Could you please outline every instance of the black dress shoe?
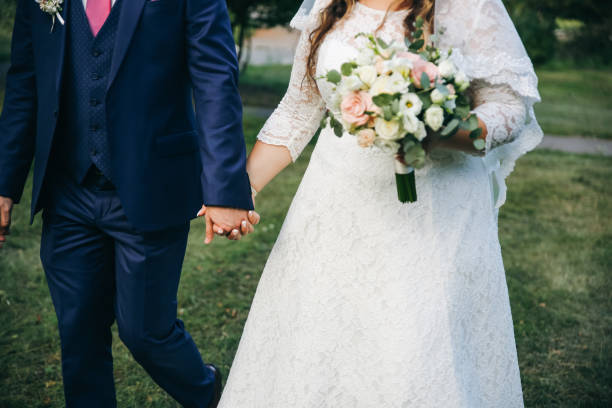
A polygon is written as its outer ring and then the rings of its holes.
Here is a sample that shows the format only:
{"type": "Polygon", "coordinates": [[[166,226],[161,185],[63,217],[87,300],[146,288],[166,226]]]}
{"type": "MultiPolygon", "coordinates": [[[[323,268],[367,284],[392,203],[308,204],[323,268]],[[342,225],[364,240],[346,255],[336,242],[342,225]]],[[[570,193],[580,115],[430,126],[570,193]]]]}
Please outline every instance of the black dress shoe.
{"type": "Polygon", "coordinates": [[[221,398],[222,390],[222,375],[219,369],[215,365],[211,364],[206,364],[206,367],[213,370],[215,378],[213,394],[213,397],[210,404],[208,408],[217,408],[218,405],[221,398]]]}

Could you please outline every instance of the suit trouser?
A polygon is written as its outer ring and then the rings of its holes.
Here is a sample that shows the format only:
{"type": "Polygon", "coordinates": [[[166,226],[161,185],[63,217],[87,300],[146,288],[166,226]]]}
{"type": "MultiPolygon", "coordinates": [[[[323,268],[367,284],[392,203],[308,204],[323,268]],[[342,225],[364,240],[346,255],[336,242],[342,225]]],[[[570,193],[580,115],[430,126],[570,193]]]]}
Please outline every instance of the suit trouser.
{"type": "Polygon", "coordinates": [[[135,358],[156,382],[185,407],[207,407],[213,396],[214,374],[204,364],[194,342],[176,315],[178,285],[187,242],[189,224],[154,232],[140,232],[133,229],[125,215],[116,192],[95,187],[83,187],[64,177],[52,181],[49,186],[43,220],[41,258],[57,315],[62,347],[62,367],[67,407],[116,407],[111,348],[111,326],[116,319],[120,337],[135,358]]]}

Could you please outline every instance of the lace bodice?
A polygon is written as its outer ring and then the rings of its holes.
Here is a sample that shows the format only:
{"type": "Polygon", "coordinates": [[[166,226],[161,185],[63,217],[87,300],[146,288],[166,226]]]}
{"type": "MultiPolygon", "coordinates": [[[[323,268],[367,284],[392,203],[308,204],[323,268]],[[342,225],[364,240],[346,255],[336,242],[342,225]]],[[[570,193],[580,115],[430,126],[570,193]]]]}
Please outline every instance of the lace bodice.
{"type": "MultiPolygon", "coordinates": [[[[293,160],[297,158],[316,132],[327,108],[331,103],[332,94],[329,84],[323,80],[315,85],[306,78],[306,66],[310,47],[309,30],[304,30],[298,44],[289,86],[286,94],[279,105],[260,132],[259,140],[269,144],[286,146],[290,152],[293,160]]],[[[341,64],[357,56],[359,50],[362,46],[356,35],[362,32],[374,32],[378,29],[377,35],[387,41],[404,42],[404,27],[403,23],[408,11],[391,12],[385,17],[385,11],[373,9],[357,3],[350,16],[337,24],[326,37],[319,51],[317,69],[317,75],[322,75],[332,69],[339,69],[341,64]]],[[[478,80],[474,84],[475,111],[484,122],[488,128],[487,152],[502,144],[513,140],[517,131],[525,123],[526,109],[522,99],[507,85],[494,85],[478,80]]]]}

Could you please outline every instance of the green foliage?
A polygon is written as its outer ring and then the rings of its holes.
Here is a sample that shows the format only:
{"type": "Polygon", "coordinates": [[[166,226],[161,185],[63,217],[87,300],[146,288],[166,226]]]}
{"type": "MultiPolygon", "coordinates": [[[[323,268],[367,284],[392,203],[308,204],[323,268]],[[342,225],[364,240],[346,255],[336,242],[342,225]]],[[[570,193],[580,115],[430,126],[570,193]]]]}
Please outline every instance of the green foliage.
{"type": "Polygon", "coordinates": [[[542,103],[535,106],[536,116],[545,133],[559,135],[574,135],[591,136],[612,139],[612,128],[609,120],[612,116],[612,70],[556,69],[537,70],[540,82],[540,91],[543,99],[542,103]]]}
{"type": "MultiPolygon", "coordinates": [[[[500,212],[500,236],[506,270],[526,407],[607,407],[612,401],[612,335],[612,282],[608,273],[612,267],[612,235],[609,215],[612,211],[612,186],[609,182],[612,166],[610,158],[573,155],[538,151],[519,161],[515,173],[510,177],[508,202],[500,212]]],[[[312,152],[310,146],[297,163],[287,169],[259,194],[257,204],[263,218],[254,235],[236,243],[217,239],[209,248],[202,244],[204,230],[202,221],[193,221],[179,294],[178,311],[203,354],[204,359],[218,364],[227,376],[259,277],[312,152]]],[[[59,342],[56,319],[38,256],[41,224],[38,216],[33,227],[28,226],[28,199],[15,208],[13,235],[0,256],[0,386],[0,406],[9,408],[26,407],[60,408],[64,406],[61,377],[59,342]]],[[[113,347],[119,407],[178,408],[177,404],[157,386],[137,364],[118,338],[115,329],[113,347]]],[[[246,134],[256,134],[263,121],[252,119],[246,134]]]]}
{"type": "Polygon", "coordinates": [[[539,64],[549,61],[558,57],[581,61],[585,59],[596,61],[599,65],[612,63],[612,9],[606,0],[504,0],[530,55],[534,62],[539,64]],[[575,27],[568,31],[566,27],[556,26],[559,18],[572,20],[580,23],[579,28],[575,27]]]}
{"type": "Polygon", "coordinates": [[[327,80],[332,83],[336,84],[336,85],[340,83],[342,79],[342,75],[336,70],[332,70],[327,73],[327,80]]]}

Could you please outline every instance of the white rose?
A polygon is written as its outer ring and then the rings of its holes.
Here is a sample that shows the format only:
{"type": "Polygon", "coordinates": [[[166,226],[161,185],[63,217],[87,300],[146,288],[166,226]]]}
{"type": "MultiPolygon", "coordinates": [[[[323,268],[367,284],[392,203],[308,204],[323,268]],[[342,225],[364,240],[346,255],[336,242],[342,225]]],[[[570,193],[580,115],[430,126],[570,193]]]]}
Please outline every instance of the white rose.
{"type": "Polygon", "coordinates": [[[366,65],[358,68],[354,71],[356,74],[366,85],[371,87],[374,82],[376,81],[377,77],[377,72],[374,66],[370,65],[366,65]]]}
{"type": "Polygon", "coordinates": [[[462,92],[466,90],[469,86],[470,84],[469,80],[466,75],[462,72],[458,72],[455,77],[455,84],[459,91],[462,92]]]}
{"type": "Polygon", "coordinates": [[[403,115],[409,114],[416,115],[420,114],[422,109],[422,102],[418,95],[414,93],[408,93],[401,96],[400,102],[400,113],[403,115]]]}
{"type": "Polygon", "coordinates": [[[390,67],[392,71],[401,75],[405,78],[407,78],[413,66],[412,62],[406,58],[398,58],[396,57],[390,61],[390,67]]]}
{"type": "Polygon", "coordinates": [[[343,77],[342,81],[340,85],[340,94],[345,95],[354,91],[359,90],[365,85],[357,75],[352,75],[347,77],[343,77]]]}
{"type": "Polygon", "coordinates": [[[379,148],[386,154],[390,155],[397,154],[400,148],[400,144],[394,141],[377,138],[375,142],[375,145],[379,148]]]}
{"type": "Polygon", "coordinates": [[[441,62],[440,63],[438,67],[440,75],[445,78],[450,78],[454,76],[456,72],[456,68],[453,62],[447,59],[446,59],[441,62]]]}
{"type": "Polygon", "coordinates": [[[402,117],[402,122],[404,130],[409,133],[414,134],[416,133],[418,129],[418,125],[420,122],[416,116],[410,113],[408,113],[402,117]]]}
{"type": "Polygon", "coordinates": [[[370,93],[372,96],[376,96],[380,94],[392,94],[393,92],[391,86],[391,82],[388,76],[382,76],[377,78],[371,86],[370,93]]]}
{"type": "Polygon", "coordinates": [[[403,93],[407,92],[410,82],[405,79],[400,73],[394,72],[390,77],[389,75],[390,87],[393,94],[398,93],[403,93]]]}
{"type": "Polygon", "coordinates": [[[434,89],[431,93],[430,95],[431,99],[434,104],[442,104],[446,99],[445,95],[442,94],[438,89],[434,89]]]}
{"type": "Polygon", "coordinates": [[[387,121],[380,117],[375,120],[375,129],[378,136],[383,139],[393,141],[401,138],[400,131],[399,133],[400,127],[399,122],[394,120],[390,121],[387,121]]]}
{"type": "Polygon", "coordinates": [[[423,141],[427,135],[427,131],[426,130],[425,125],[423,122],[419,121],[417,130],[414,134],[415,138],[419,141],[423,141]]]}
{"type": "Polygon", "coordinates": [[[432,105],[432,106],[428,108],[425,112],[425,122],[433,131],[437,131],[441,128],[444,121],[444,111],[440,106],[436,105],[432,105]]]}
{"type": "Polygon", "coordinates": [[[361,66],[370,65],[372,64],[375,56],[375,52],[373,50],[369,48],[364,46],[365,47],[361,47],[360,51],[356,59],[356,63],[361,66]]]}

